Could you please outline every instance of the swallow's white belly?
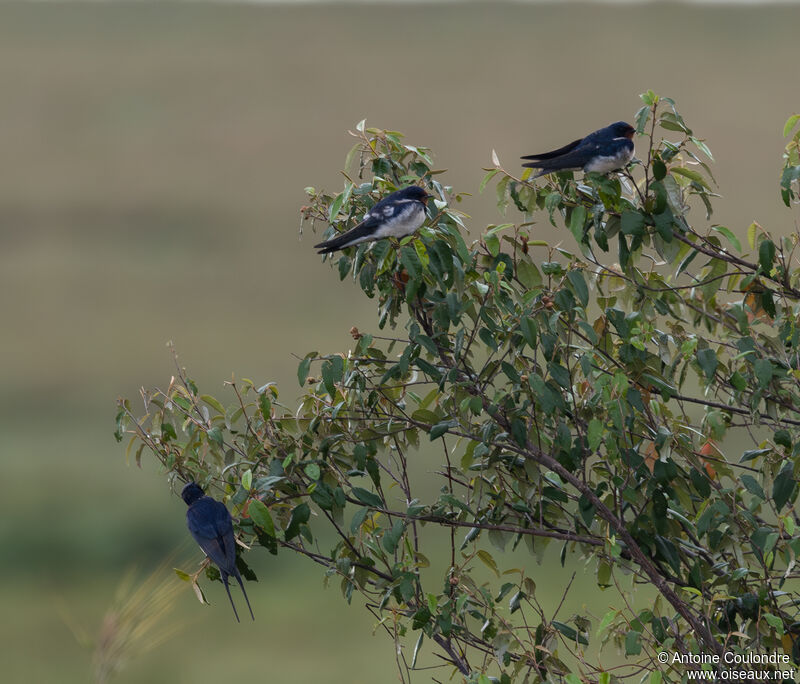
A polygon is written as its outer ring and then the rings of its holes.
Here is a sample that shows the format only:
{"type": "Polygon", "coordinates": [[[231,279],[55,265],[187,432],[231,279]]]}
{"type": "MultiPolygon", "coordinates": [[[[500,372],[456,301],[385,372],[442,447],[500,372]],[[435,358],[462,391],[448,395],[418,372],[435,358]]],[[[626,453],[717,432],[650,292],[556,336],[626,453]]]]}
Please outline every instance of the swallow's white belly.
{"type": "Polygon", "coordinates": [[[383,238],[390,237],[401,238],[411,234],[418,230],[424,222],[426,217],[426,212],[423,204],[414,200],[408,200],[410,207],[393,218],[387,219],[385,223],[379,227],[375,234],[377,238],[383,238]]]}
{"type": "Polygon", "coordinates": [[[627,164],[633,156],[634,151],[631,147],[621,149],[617,154],[608,156],[599,156],[594,158],[584,166],[584,171],[588,172],[607,173],[621,168],[627,164]]]}

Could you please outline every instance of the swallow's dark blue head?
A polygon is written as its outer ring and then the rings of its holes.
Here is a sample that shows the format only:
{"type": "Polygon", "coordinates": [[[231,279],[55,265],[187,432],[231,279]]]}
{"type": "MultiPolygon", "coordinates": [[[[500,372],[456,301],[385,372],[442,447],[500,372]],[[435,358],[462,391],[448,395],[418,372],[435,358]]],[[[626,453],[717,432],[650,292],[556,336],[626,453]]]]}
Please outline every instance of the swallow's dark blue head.
{"type": "Polygon", "coordinates": [[[187,505],[191,505],[196,501],[204,496],[204,493],[201,487],[195,482],[190,482],[184,486],[181,493],[181,497],[187,505]]]}
{"type": "Polygon", "coordinates": [[[414,185],[405,188],[398,192],[398,199],[409,199],[424,202],[429,196],[427,192],[421,187],[414,185]]]}
{"type": "Polygon", "coordinates": [[[632,139],[635,129],[629,124],[623,121],[619,121],[608,126],[608,128],[615,138],[620,137],[624,137],[630,139],[632,139]]]}

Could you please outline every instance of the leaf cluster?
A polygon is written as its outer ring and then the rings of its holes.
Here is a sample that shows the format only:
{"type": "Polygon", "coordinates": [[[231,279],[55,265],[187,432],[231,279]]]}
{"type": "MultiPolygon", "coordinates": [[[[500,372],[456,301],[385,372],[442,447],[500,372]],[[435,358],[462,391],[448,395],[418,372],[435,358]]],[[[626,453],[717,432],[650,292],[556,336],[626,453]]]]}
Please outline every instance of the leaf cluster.
{"type": "MultiPolygon", "coordinates": [[[[466,682],[613,681],[650,671],[657,681],[681,681],[686,667],[659,663],[657,653],[787,652],[798,660],[798,599],[795,567],[800,541],[795,505],[800,454],[800,273],[794,255],[798,234],[777,238],[755,222],[747,230],[746,253],[734,230],[711,222],[714,183],[711,151],[687,125],[672,100],[647,92],[635,118],[640,158],[619,175],[558,173],[540,183],[507,172],[495,156],[480,189],[494,183],[499,212],[519,215],[519,221],[491,225],[470,245],[462,237],[465,216],[453,208],[461,196],[440,181],[428,149],[404,143],[400,133],[358,126],[339,194],[310,188],[306,219],[327,223],[326,235],[349,228],[383,194],[412,182],[425,185],[435,198],[426,227],[397,244],[387,240],[347,248],[334,264],[340,278],[350,277],[378,304],[377,331],[352,331],[355,346],[345,353],[308,352],[299,363],[298,378],[304,392],[297,406],[282,405],[275,385],[256,387],[249,379],[230,383],[234,400],[228,405],[200,392],[182,370],[166,390],[147,392],[141,417],[121,401],[117,437],[132,433],[128,447],[138,460],[147,448],[172,476],[220,488],[240,515],[238,533],[272,553],[297,552],[322,565],[349,603],[357,593],[396,647],[399,672],[408,680],[426,646],[466,682]],[[553,553],[565,567],[583,561],[616,608],[602,616],[549,613],[538,597],[554,591],[536,580],[532,561],[516,567],[522,549],[532,559],[553,553]],[[570,231],[578,249],[550,245],[531,236],[542,220],[570,231]],[[625,667],[610,673],[595,656],[599,647],[616,647],[625,654],[625,667]]],[[[789,143],[781,186],[787,204],[795,199],[798,134],[789,143]]]]}

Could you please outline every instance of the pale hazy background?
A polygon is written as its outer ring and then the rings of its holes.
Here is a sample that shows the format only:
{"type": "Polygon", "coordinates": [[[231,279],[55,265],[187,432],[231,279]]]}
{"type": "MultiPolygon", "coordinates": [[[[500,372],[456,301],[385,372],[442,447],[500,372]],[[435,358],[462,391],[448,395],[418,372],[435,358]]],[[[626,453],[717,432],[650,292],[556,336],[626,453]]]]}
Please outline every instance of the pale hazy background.
{"type": "MultiPolygon", "coordinates": [[[[687,121],[714,151],[721,198],[714,219],[741,234],[754,218],[776,233],[796,228],[797,215],[781,205],[777,188],[784,120],[797,109],[797,7],[717,7],[680,4],[416,4],[390,5],[32,4],[0,5],[0,430],[2,477],[0,624],[4,682],[87,682],[90,651],[78,644],[62,616],[95,633],[124,570],[134,564],[147,573],[176,548],[186,570],[202,557],[187,541],[183,506],[148,457],[143,470],[128,465],[112,435],[116,396],[136,397],[139,386],[167,385],[173,365],[165,343],[171,339],[202,390],[224,396],[222,383],[232,375],[280,383],[284,401],[297,394],[293,352],[347,350],[351,325],[374,330],[375,301],[364,300],[313,254],[314,234],[297,235],[304,186],[341,188],[340,168],[352,142],[345,132],[358,121],[406,132],[408,142],[431,146],[451,185],[475,194],[492,149],[513,169],[518,155],[555,147],[617,119],[632,119],[645,89],[675,98],[687,121]]],[[[257,550],[251,556],[261,581],[249,591],[258,622],[234,624],[221,585],[207,586],[214,607],[201,607],[187,589],[179,597],[175,621],[186,623],[177,638],[128,667],[118,682],[217,682],[233,680],[373,683],[396,681],[390,643],[372,635],[373,620],[356,605],[346,607],[336,586],[324,591],[320,571],[283,554],[276,560],[257,550]]],[[[463,208],[475,217],[473,232],[497,219],[492,194],[470,197],[463,208]]],[[[561,592],[561,579],[543,568],[539,582],[561,592]]],[[[589,577],[586,600],[604,606],[589,577]]],[[[556,232],[543,222],[542,235],[554,240],[556,232]]]]}

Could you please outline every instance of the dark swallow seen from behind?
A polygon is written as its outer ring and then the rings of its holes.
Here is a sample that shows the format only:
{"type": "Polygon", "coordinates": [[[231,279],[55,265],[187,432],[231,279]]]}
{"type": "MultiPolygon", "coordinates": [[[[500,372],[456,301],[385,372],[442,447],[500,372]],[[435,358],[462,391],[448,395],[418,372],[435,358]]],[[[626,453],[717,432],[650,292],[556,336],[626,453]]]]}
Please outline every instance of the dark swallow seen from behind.
{"type": "Polygon", "coordinates": [[[362,242],[378,240],[389,237],[401,238],[416,232],[423,224],[426,218],[426,201],[429,196],[423,188],[412,185],[391,193],[373,206],[365,215],[363,221],[349,231],[314,246],[320,254],[331,253],[362,242]]]}
{"type": "Polygon", "coordinates": [[[582,169],[586,172],[607,173],[622,168],[632,159],[634,151],[633,136],[635,130],[630,124],[620,121],[598,130],[561,148],[545,153],[527,155],[520,158],[531,161],[522,165],[524,167],[541,169],[534,178],[557,171],[582,169]]]}
{"type": "Polygon", "coordinates": [[[236,566],[236,558],[235,541],[231,516],[223,503],[205,495],[201,487],[193,481],[184,486],[180,496],[188,506],[186,518],[188,527],[192,536],[206,554],[217,565],[238,623],[239,617],[229,589],[228,576],[235,577],[241,588],[253,620],[254,618],[241,576],[236,566]]]}

